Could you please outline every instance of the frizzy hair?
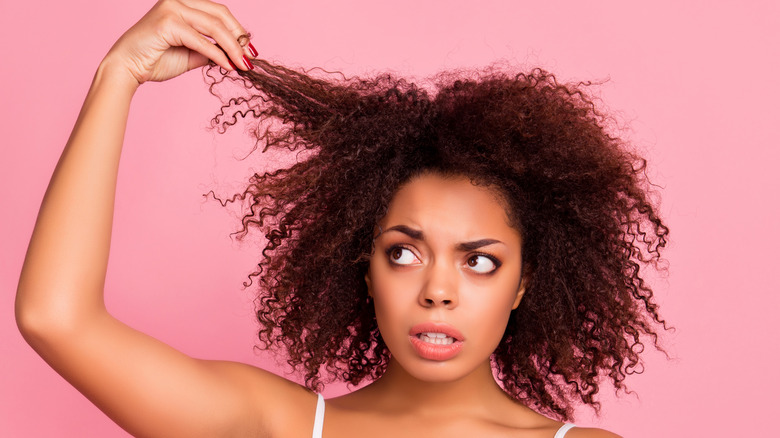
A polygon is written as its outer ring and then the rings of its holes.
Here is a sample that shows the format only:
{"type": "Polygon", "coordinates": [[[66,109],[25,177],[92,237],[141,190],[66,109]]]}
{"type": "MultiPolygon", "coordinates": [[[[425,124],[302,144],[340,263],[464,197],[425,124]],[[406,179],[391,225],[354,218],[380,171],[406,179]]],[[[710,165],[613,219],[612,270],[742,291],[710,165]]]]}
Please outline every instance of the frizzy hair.
{"type": "Polygon", "coordinates": [[[231,198],[245,206],[240,235],[259,230],[267,241],[256,269],[249,277],[259,289],[257,317],[261,325],[259,336],[262,347],[283,349],[290,365],[304,372],[306,386],[317,391],[324,382],[336,379],[355,384],[382,376],[391,356],[379,333],[365,280],[374,229],[399,187],[424,171],[466,176],[476,183],[494,188],[505,201],[508,215],[521,233],[526,292],[492,358],[498,379],[508,394],[537,411],[561,419],[570,419],[575,404],[584,403],[598,409],[596,395],[604,378],[621,390],[627,375],[642,369],[643,338],[659,349],[657,329],[666,326],[642,273],[646,267],[657,267],[669,232],[650,197],[644,161],[621,139],[611,134],[608,118],[598,110],[586,84],[560,84],[551,73],[538,69],[512,75],[502,68],[440,74],[428,89],[388,73],[365,79],[315,75],[255,59],[253,71],[227,74],[213,66],[205,70],[213,88],[223,83],[237,83],[241,95],[226,99],[212,124],[221,130],[249,118],[259,148],[298,151],[299,161],[285,168],[251,176],[245,190],[231,198]]]}

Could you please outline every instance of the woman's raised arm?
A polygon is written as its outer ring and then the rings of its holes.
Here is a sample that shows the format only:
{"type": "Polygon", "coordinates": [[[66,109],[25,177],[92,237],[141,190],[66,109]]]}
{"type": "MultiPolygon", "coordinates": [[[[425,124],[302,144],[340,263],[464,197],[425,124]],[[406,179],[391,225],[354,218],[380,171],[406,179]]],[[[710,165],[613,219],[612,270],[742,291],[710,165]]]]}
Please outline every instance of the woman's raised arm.
{"type": "Polygon", "coordinates": [[[131,98],[139,85],[148,80],[163,81],[205,64],[210,60],[229,70],[232,64],[250,69],[247,55],[257,55],[252,46],[242,47],[236,39],[246,32],[225,7],[205,0],[162,0],[119,39],[100,64],[77,121],[53,175],[42,204],[27,253],[18,288],[16,304],[16,320],[25,339],[55,369],[122,427],[137,436],[229,436],[274,433],[269,417],[279,424],[296,411],[289,407],[311,404],[313,418],[314,396],[302,388],[263,371],[241,364],[195,360],[148,336],[130,328],[108,314],[102,298],[109,251],[117,172],[131,98]]]}

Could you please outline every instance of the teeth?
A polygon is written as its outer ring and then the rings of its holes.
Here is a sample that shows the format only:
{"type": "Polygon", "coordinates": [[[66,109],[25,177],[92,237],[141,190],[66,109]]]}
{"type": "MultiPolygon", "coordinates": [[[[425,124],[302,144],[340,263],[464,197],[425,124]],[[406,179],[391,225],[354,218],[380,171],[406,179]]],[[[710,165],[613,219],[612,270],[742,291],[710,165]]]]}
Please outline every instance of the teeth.
{"type": "Polygon", "coordinates": [[[448,336],[443,333],[434,333],[429,332],[425,333],[420,333],[418,336],[422,341],[433,344],[442,345],[448,345],[454,343],[454,338],[448,336]]]}

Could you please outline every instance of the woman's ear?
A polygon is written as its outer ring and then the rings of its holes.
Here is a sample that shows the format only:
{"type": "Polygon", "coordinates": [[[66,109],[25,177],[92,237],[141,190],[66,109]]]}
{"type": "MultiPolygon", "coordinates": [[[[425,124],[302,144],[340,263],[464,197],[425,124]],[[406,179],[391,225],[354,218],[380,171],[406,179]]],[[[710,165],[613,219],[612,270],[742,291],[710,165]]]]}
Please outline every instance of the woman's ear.
{"type": "Polygon", "coordinates": [[[523,273],[514,303],[513,302],[512,310],[516,309],[519,305],[525,293],[527,284],[529,279],[528,273],[526,273],[526,269],[523,269],[523,273]]]}
{"type": "Polygon", "coordinates": [[[370,270],[367,270],[367,271],[364,277],[367,287],[369,297],[373,298],[373,294],[372,285],[370,274],[370,270]]]}

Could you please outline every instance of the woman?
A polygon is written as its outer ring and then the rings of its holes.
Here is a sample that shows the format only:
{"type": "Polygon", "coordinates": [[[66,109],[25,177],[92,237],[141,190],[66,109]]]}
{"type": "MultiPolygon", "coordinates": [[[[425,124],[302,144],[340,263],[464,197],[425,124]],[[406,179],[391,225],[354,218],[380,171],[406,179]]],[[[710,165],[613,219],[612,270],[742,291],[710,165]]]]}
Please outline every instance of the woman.
{"type": "Polygon", "coordinates": [[[640,264],[659,259],[667,231],[643,192],[642,162],[605,131],[602,120],[580,89],[559,85],[544,71],[510,77],[495,72],[472,78],[441,77],[435,97],[411,84],[390,77],[334,82],[319,80],[260,60],[244,29],[225,7],[203,0],[173,0],[162,1],[117,41],[102,62],[45,197],[23,269],[17,300],[17,322],[29,344],[55,369],[122,427],[137,436],[439,436],[610,437],[609,431],[563,426],[576,400],[594,406],[600,376],[607,376],[618,387],[639,361],[640,335],[655,336],[654,325],[663,323],[639,272],[640,264]],[[109,246],[117,167],[131,98],[142,82],[166,80],[211,61],[226,71],[240,71],[223,77],[246,86],[247,95],[228,101],[214,123],[225,128],[246,114],[258,118],[258,141],[261,146],[308,150],[296,165],[272,174],[256,175],[239,198],[248,203],[242,230],[260,228],[269,240],[253,279],[259,280],[261,341],[284,349],[291,362],[306,371],[306,388],[245,364],[195,360],[121,323],[107,313],[101,299],[109,246]],[[371,381],[366,387],[325,403],[316,394],[324,373],[352,383],[371,381]]]}

